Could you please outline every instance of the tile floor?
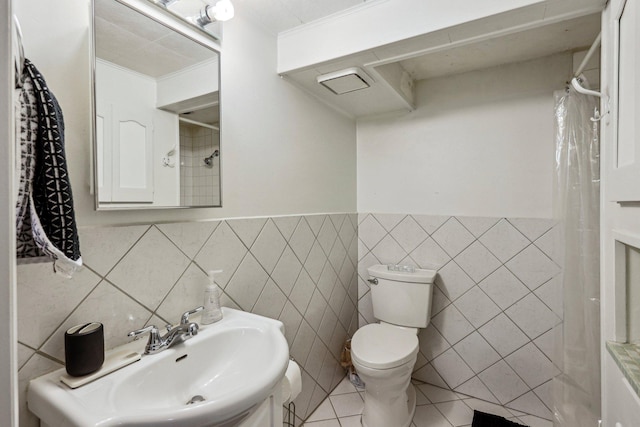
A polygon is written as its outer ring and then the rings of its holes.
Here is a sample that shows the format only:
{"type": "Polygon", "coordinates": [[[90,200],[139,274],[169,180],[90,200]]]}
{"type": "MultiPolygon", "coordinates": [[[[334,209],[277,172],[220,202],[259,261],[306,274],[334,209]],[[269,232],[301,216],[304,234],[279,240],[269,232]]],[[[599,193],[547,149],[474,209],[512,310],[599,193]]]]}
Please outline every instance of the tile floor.
{"type": "MultiPolygon", "coordinates": [[[[417,406],[411,427],[462,427],[471,425],[474,409],[502,416],[515,422],[531,427],[552,427],[552,422],[504,407],[427,384],[416,383],[417,406]]],[[[363,405],[364,391],[357,389],[345,378],[312,414],[303,425],[303,427],[361,427],[360,416],[363,405]]]]}

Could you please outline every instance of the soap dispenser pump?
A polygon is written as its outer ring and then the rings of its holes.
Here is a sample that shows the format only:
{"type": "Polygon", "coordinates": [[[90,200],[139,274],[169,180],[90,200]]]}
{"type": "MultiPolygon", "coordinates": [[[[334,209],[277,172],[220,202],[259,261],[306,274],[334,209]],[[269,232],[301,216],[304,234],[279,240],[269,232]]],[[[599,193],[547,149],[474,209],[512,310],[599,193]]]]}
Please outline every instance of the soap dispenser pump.
{"type": "Polygon", "coordinates": [[[223,315],[220,304],[221,291],[214,278],[215,274],[221,273],[223,270],[210,270],[208,273],[208,278],[209,282],[205,289],[204,296],[204,304],[203,302],[204,309],[202,314],[201,323],[204,324],[210,324],[218,321],[222,319],[223,315]]]}

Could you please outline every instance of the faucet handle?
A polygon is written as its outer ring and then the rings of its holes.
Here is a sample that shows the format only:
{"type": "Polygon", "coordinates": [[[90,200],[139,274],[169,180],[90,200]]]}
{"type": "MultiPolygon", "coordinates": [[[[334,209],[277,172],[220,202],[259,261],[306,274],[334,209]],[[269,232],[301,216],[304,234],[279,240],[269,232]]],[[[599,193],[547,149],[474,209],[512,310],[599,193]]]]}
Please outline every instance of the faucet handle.
{"type": "Polygon", "coordinates": [[[145,354],[149,354],[149,353],[154,351],[160,346],[162,341],[160,335],[158,328],[154,325],[149,325],[147,327],[129,332],[128,335],[130,337],[136,337],[145,333],[149,332],[149,338],[145,348],[145,354]]]}
{"type": "Polygon", "coordinates": [[[141,329],[132,331],[127,334],[130,337],[136,337],[143,334],[149,332],[151,336],[152,335],[156,334],[156,336],[159,332],[156,326],[154,325],[150,325],[146,327],[141,329]]]}
{"type": "Polygon", "coordinates": [[[185,325],[190,323],[189,318],[190,316],[199,312],[203,310],[205,308],[202,306],[200,306],[196,308],[188,311],[182,314],[180,323],[181,325],[185,325]]]}
{"type": "Polygon", "coordinates": [[[190,337],[192,337],[198,334],[199,326],[197,323],[191,323],[187,325],[184,326],[187,326],[187,335],[190,337]]]}

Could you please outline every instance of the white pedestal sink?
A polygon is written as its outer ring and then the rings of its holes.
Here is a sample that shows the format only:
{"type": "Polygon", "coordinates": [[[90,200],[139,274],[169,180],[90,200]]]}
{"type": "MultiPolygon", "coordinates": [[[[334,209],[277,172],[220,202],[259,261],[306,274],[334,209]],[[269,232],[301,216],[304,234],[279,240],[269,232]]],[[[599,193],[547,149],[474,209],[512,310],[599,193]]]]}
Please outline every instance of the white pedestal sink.
{"type": "MultiPolygon", "coordinates": [[[[28,408],[49,427],[163,426],[195,427],[216,426],[261,426],[269,411],[281,413],[279,388],[289,360],[289,351],[281,322],[242,311],[224,308],[224,318],[217,323],[202,326],[197,336],[157,354],[143,356],[141,360],[76,389],[69,388],[59,380],[64,370],[56,371],[31,381],[28,392],[28,408]]],[[[145,339],[126,345],[140,351],[145,339]]]]}

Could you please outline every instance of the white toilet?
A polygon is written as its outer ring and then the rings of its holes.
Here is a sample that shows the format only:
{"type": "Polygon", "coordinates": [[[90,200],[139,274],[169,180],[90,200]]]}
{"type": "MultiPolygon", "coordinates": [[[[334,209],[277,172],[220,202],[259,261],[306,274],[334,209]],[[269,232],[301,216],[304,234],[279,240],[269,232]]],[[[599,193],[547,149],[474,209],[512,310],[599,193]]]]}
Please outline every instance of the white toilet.
{"type": "Polygon", "coordinates": [[[414,414],[416,402],[414,388],[410,385],[411,374],[417,358],[418,348],[417,328],[426,328],[430,320],[432,292],[436,271],[399,266],[374,265],[368,269],[374,315],[381,323],[367,325],[357,330],[352,339],[351,346],[352,361],[361,379],[365,384],[365,395],[362,422],[363,427],[409,427],[414,414]]]}

